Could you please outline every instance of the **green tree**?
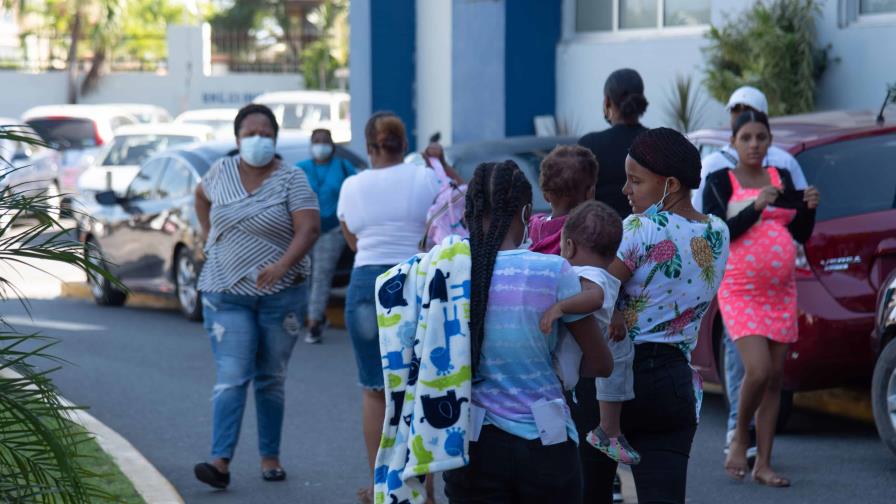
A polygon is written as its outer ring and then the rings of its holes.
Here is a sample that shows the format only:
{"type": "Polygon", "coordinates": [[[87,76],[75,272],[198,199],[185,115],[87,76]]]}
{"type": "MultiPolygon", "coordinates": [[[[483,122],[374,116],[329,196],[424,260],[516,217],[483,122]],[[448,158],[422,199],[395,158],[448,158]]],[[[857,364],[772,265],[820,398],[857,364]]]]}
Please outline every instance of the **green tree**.
{"type": "Polygon", "coordinates": [[[707,62],[705,85],[714,98],[724,103],[735,89],[744,85],[752,85],[762,90],[768,98],[770,113],[774,115],[803,113],[814,109],[814,95],[816,83],[827,67],[829,47],[818,47],[816,40],[815,21],[821,10],[819,2],[815,0],[772,0],[767,2],[758,1],[750,8],[721,27],[713,26],[707,35],[710,43],[706,50],[707,62]]]}
{"type": "MultiPolygon", "coordinates": [[[[79,447],[90,439],[89,435],[68,419],[72,407],[62,403],[50,376],[63,361],[47,353],[56,341],[33,334],[22,334],[13,332],[0,313],[0,371],[14,370],[18,375],[0,374],[0,501],[74,504],[113,500],[112,496],[88,480],[98,475],[91,471],[79,447]],[[35,368],[35,361],[48,362],[56,366],[46,370],[35,368]]],[[[80,244],[70,238],[72,230],[63,230],[53,216],[59,210],[52,206],[53,197],[27,195],[11,186],[0,194],[0,253],[0,263],[21,268],[33,267],[29,260],[48,260],[77,266],[90,274],[102,275],[118,283],[86,257],[80,244]],[[27,214],[36,223],[20,227],[13,232],[12,224],[22,222],[19,218],[27,214]]],[[[28,306],[10,279],[0,277],[0,300],[16,297],[28,306]]],[[[41,143],[14,128],[0,128],[0,138],[41,143]]],[[[3,172],[14,168],[0,157],[0,166],[3,172]]]]}
{"type": "Polygon", "coordinates": [[[335,87],[335,81],[334,76],[337,69],[347,64],[347,52],[340,50],[342,41],[336,31],[337,23],[341,20],[345,22],[344,15],[348,6],[344,0],[327,0],[309,15],[309,19],[321,35],[319,39],[313,42],[301,52],[301,66],[304,79],[308,88],[326,89],[335,87]]]}
{"type": "Polygon", "coordinates": [[[16,7],[21,23],[26,24],[25,33],[35,32],[42,36],[52,36],[55,46],[53,52],[65,52],[67,76],[68,102],[76,103],[80,95],[86,94],[94,90],[112,55],[113,51],[135,59],[162,59],[166,51],[165,35],[168,24],[189,22],[194,20],[184,5],[174,0],[2,0],[5,7],[16,7]],[[82,81],[79,71],[78,60],[90,56],[91,63],[82,81]]]}

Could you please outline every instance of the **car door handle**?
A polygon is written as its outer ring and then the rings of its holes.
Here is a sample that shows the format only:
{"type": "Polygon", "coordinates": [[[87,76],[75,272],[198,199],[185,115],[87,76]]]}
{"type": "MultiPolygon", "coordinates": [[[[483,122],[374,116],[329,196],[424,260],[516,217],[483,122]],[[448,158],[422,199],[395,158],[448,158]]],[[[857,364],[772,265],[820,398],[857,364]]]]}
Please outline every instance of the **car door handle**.
{"type": "Polygon", "coordinates": [[[880,242],[875,252],[876,257],[887,255],[896,255],[896,239],[892,238],[888,238],[880,242]]]}

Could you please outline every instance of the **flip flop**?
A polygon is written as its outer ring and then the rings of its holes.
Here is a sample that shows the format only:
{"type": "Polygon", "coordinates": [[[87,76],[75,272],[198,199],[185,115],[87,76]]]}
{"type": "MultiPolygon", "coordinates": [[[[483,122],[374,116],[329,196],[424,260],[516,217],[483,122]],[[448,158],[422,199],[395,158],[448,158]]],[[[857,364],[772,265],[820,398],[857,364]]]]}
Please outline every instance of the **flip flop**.
{"type": "Polygon", "coordinates": [[[773,488],[785,488],[791,486],[791,482],[792,481],[773,472],[771,477],[760,476],[759,473],[754,470],[752,473],[752,477],[755,482],[773,488]]]}
{"type": "Polygon", "coordinates": [[[212,487],[218,489],[226,489],[230,481],[230,474],[221,472],[213,464],[202,462],[204,463],[199,463],[194,466],[194,473],[197,479],[202,482],[207,484],[212,487]]]}
{"type": "Polygon", "coordinates": [[[282,481],[286,479],[286,473],[284,469],[279,467],[262,471],[262,478],[266,481],[282,481]]]}

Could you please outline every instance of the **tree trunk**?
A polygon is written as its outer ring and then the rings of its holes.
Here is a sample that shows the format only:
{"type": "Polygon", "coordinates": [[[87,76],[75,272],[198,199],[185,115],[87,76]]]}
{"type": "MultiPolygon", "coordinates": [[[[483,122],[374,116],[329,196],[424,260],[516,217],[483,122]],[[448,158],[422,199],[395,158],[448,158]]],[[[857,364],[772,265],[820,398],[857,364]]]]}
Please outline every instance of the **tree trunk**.
{"type": "Polygon", "coordinates": [[[83,81],[81,87],[81,95],[86,95],[94,91],[97,87],[100,79],[102,68],[105,62],[106,56],[106,47],[98,47],[94,49],[94,54],[90,68],[83,81]]]}
{"type": "Polygon", "coordinates": [[[78,88],[77,84],[78,76],[78,61],[77,57],[78,43],[80,38],[82,18],[81,13],[80,2],[77,5],[72,22],[71,39],[67,61],[68,87],[68,103],[73,104],[77,103],[78,97],[78,88]]]}

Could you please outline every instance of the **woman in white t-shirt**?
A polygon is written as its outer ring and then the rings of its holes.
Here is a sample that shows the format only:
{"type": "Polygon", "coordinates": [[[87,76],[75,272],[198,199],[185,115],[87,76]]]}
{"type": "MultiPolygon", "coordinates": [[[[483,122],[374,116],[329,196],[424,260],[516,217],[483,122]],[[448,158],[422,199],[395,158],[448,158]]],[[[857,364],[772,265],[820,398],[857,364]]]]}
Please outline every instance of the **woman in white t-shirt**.
{"type": "Polygon", "coordinates": [[[356,255],[346,299],[345,320],[352,342],[357,363],[359,384],[363,390],[362,415],[363,429],[371,473],[380,441],[385,411],[383,368],[379,344],[375,297],[375,279],[393,266],[416,254],[419,241],[424,232],[427,212],[438,192],[439,184],[433,170],[402,162],[408,146],[405,125],[395,114],[378,112],[369,119],[365,128],[367,150],[372,168],[347,179],[341,189],[337,212],[346,241],[356,255]]]}

